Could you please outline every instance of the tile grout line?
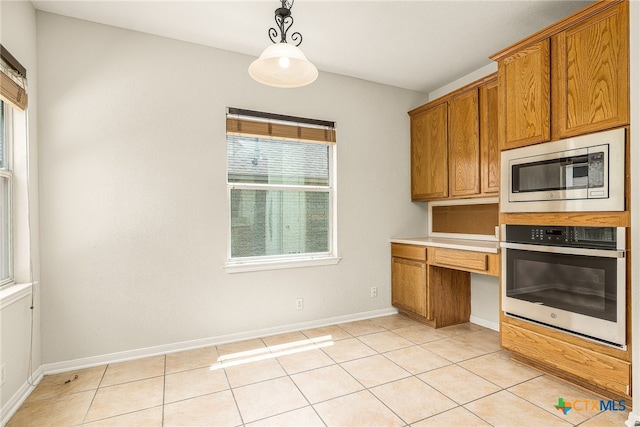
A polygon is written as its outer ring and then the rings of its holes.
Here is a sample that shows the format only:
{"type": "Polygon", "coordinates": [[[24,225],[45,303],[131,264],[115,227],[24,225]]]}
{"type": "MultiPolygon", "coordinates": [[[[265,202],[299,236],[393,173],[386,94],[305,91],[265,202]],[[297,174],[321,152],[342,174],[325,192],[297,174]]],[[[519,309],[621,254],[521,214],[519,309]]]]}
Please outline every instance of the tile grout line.
{"type": "MultiPolygon", "coordinates": [[[[406,348],[419,347],[418,345],[387,328],[385,328],[387,332],[390,332],[397,336],[406,340],[413,344],[406,347],[402,347],[398,349],[390,350],[386,352],[381,352],[368,345],[368,344],[359,339],[357,340],[374,351],[379,355],[383,357],[390,362],[407,373],[409,374],[409,376],[376,385],[372,387],[367,387],[360,383],[364,388],[371,395],[400,420],[404,423],[404,426],[409,426],[410,423],[397,413],[375,394],[371,389],[377,387],[383,386],[398,381],[413,377],[421,381],[417,376],[387,357],[385,353],[406,348]]],[[[350,374],[344,367],[343,369],[350,374]]],[[[430,418],[428,417],[424,419],[430,418]]],[[[418,420],[417,422],[422,420],[418,420]]]]}
{"type": "MultiPolygon", "coordinates": [[[[418,375],[411,372],[401,366],[397,363],[385,355],[388,353],[397,350],[391,350],[383,353],[378,353],[382,356],[406,372],[410,374],[410,376],[397,380],[385,383],[380,384],[371,388],[379,387],[397,381],[403,380],[409,378],[414,378],[420,381],[440,394],[451,401],[457,405],[453,408],[450,408],[450,410],[462,406],[458,404],[458,403],[418,377],[418,375]]],[[[400,419],[404,422],[406,426],[425,420],[437,415],[446,411],[439,412],[431,415],[425,418],[417,420],[411,423],[408,422],[391,408],[374,393],[370,391],[371,394],[386,407],[400,419]]],[[[408,347],[403,347],[398,350],[414,347],[422,348],[419,344],[415,344],[408,347]]],[[[445,358],[450,364],[454,363],[445,358]]],[[[441,369],[439,368],[435,368],[431,370],[441,369]]],[[[429,372],[429,370],[420,373],[429,372]]]]}
{"type": "MultiPolygon", "coordinates": [[[[278,364],[281,368],[286,373],[288,378],[294,385],[299,392],[303,397],[314,412],[326,427],[328,425],[318,412],[307,396],[306,396],[292,377],[292,373],[290,375],[277,357],[275,359],[278,364]]],[[[327,365],[330,366],[340,366],[332,357],[325,352],[323,348],[318,348],[321,352],[327,356],[332,362],[333,360],[333,365],[327,365]]],[[[294,373],[298,374],[324,368],[328,366],[322,366],[324,367],[314,368],[294,373]]],[[[298,408],[287,411],[277,415],[281,415],[285,413],[294,411],[303,408],[298,408]]],[[[305,335],[301,330],[302,334],[308,338],[306,339],[312,339],[305,335]]],[[[266,417],[265,420],[271,417],[266,417]]]]}
{"type": "MultiPolygon", "coordinates": [[[[412,376],[403,378],[404,379],[414,377],[446,398],[455,404],[453,408],[433,414],[428,417],[416,421],[412,424],[425,420],[454,409],[462,408],[490,425],[492,425],[474,412],[464,407],[464,406],[434,387],[430,384],[418,377],[419,374],[414,374],[408,371],[394,361],[388,358],[385,354],[396,350],[391,350],[383,353],[377,352],[381,355],[400,368],[408,372],[412,376]]],[[[485,349],[481,349],[463,341],[455,339],[457,337],[478,331],[471,331],[468,332],[442,338],[433,341],[438,341],[442,339],[454,339],[459,342],[470,346],[481,351],[485,352],[485,349]]],[[[448,361],[450,365],[447,365],[422,372],[421,374],[449,366],[459,366],[458,362],[454,362],[427,349],[424,349],[448,361]]],[[[372,395],[393,413],[406,423],[404,425],[409,425],[404,418],[397,414],[384,402],[374,393],[370,391],[372,395]]],[[[500,390],[478,398],[473,400],[478,400],[485,397],[506,389],[470,371],[469,372],[495,385],[500,388],[500,390]]],[[[421,344],[414,343],[414,346],[404,347],[399,349],[414,347],[423,348],[421,344]]],[[[489,352],[475,357],[487,356],[485,355],[490,354],[494,352],[489,352]]],[[[394,382],[393,381],[375,386],[377,387],[394,382]]],[[[396,333],[399,337],[405,338],[400,335],[396,333]]],[[[464,403],[466,405],[472,401],[464,403]]],[[[414,341],[408,340],[408,341],[412,342],[414,341]]],[[[465,360],[471,360],[472,358],[465,360]]]]}
{"type": "MultiPolygon", "coordinates": [[[[225,367],[223,370],[229,389],[227,389],[231,392],[237,412],[240,418],[240,425],[245,426],[246,424],[244,420],[244,418],[238,404],[235,393],[228,376],[227,370],[225,367]]],[[[216,351],[218,351],[217,347],[216,346],[216,351]]]]}
{"type": "MultiPolygon", "coordinates": [[[[417,423],[459,408],[466,411],[490,425],[492,425],[481,416],[467,408],[468,405],[480,400],[504,391],[514,398],[526,403],[548,414],[552,414],[555,419],[577,426],[586,423],[603,414],[603,411],[599,411],[593,414],[589,414],[587,418],[574,424],[570,421],[564,420],[548,408],[541,406],[541,402],[537,403],[529,399],[528,394],[521,395],[514,392],[513,388],[536,379],[546,377],[552,380],[554,377],[546,375],[544,372],[536,371],[534,376],[517,382],[504,387],[462,365],[467,362],[492,355],[498,354],[505,351],[503,349],[493,350],[487,350],[481,335],[478,336],[479,340],[475,338],[471,339],[472,344],[460,338],[473,333],[482,332],[487,332],[487,339],[492,338],[490,331],[478,330],[456,330],[453,335],[447,335],[434,340],[423,343],[419,343],[404,337],[396,331],[410,326],[402,326],[394,325],[388,326],[374,323],[373,325],[380,330],[359,335],[354,335],[343,329],[338,325],[334,325],[346,334],[336,342],[354,338],[359,345],[362,345],[373,353],[372,354],[351,359],[339,362],[328,353],[325,348],[319,348],[328,359],[333,362],[329,365],[310,368],[306,368],[302,371],[289,373],[281,362],[278,357],[274,357],[283,374],[269,379],[253,382],[232,388],[228,374],[227,369],[223,369],[226,381],[227,390],[229,390],[234,400],[234,404],[240,420],[240,426],[245,426],[246,424],[238,404],[234,390],[240,388],[269,381],[274,379],[287,377],[291,383],[292,382],[307,404],[301,408],[296,408],[266,417],[252,422],[257,422],[265,420],[269,418],[292,412],[309,406],[321,422],[326,426],[327,424],[316,409],[316,405],[333,400],[356,394],[366,390],[370,396],[371,395],[385,408],[407,426],[410,424],[372,391],[372,390],[398,381],[409,379],[413,377],[417,379],[448,399],[456,405],[444,411],[438,412],[420,420],[414,421],[417,423]],[[497,387],[497,390],[476,398],[464,403],[459,403],[418,376],[433,371],[446,367],[447,366],[453,366],[461,368],[465,371],[497,387]],[[295,375],[318,370],[333,366],[338,367],[359,385],[362,389],[344,394],[317,402],[312,404],[307,396],[293,379],[295,375]],[[381,356],[387,361],[407,374],[408,376],[367,387],[350,373],[343,365],[351,362],[377,356],[381,356]],[[437,366],[420,373],[413,373],[388,356],[393,352],[413,348],[421,348],[443,359],[447,360],[448,364],[443,366],[437,366]],[[439,341],[451,338],[455,342],[468,346],[483,353],[469,358],[455,362],[424,346],[429,343],[439,341]],[[360,338],[382,333],[387,333],[389,332],[395,337],[399,337],[411,343],[404,347],[386,349],[380,352],[360,338]],[[475,342],[479,346],[474,346],[475,342]]],[[[77,426],[82,426],[88,424],[88,415],[96,401],[98,392],[103,388],[107,388],[153,378],[153,377],[128,381],[103,387],[111,364],[106,364],[95,389],[86,391],[93,391],[93,395],[81,421],[77,426]]],[[[168,359],[166,354],[163,354],[163,373],[161,421],[164,425],[165,419],[165,408],[167,404],[166,397],[168,359]]],[[[132,413],[139,412],[150,408],[141,409],[121,414],[113,415],[104,419],[112,418],[132,413]]],[[[186,372],[196,370],[202,368],[190,368],[178,372],[186,372]]],[[[182,399],[181,401],[202,397],[200,395],[182,399]]],[[[381,341],[376,347],[385,348],[385,343],[381,341]]],[[[219,393],[223,391],[217,391],[203,394],[202,396],[219,393]]],[[[265,346],[264,336],[259,341],[265,346]]],[[[310,336],[301,331],[300,332],[308,338],[312,339],[310,336]]],[[[217,352],[219,346],[213,346],[217,352]]],[[[502,360],[502,356],[498,356],[502,360]]]]}
{"type": "Polygon", "coordinates": [[[109,366],[109,364],[108,363],[105,367],[99,382],[95,390],[94,394],[88,407],[86,411],[82,421],[80,425],[84,426],[88,420],[87,419],[88,415],[100,389],[100,386],[106,375],[107,370],[109,366]]]}
{"type": "Polygon", "coordinates": [[[161,426],[163,426],[164,425],[166,397],[166,393],[167,371],[167,356],[165,353],[164,357],[163,374],[164,372],[163,379],[162,398],[161,419],[161,426]]]}
{"type": "MultiPolygon", "coordinates": [[[[303,397],[308,404],[325,426],[327,426],[327,424],[323,418],[322,418],[308,398],[299,387],[297,383],[291,378],[291,374],[289,374],[284,366],[280,362],[277,357],[276,360],[281,368],[287,373],[288,378],[294,385],[298,391],[303,397]]],[[[303,408],[298,408],[296,409],[292,409],[290,412],[301,409],[303,408]]],[[[305,371],[297,372],[296,374],[303,372],[308,372],[312,370],[305,371]]],[[[326,355],[332,360],[330,356],[326,355]]],[[[323,350],[320,347],[319,350],[323,350]]],[[[321,369],[320,367],[315,369],[321,369]]],[[[282,414],[287,413],[286,411],[282,414]]],[[[333,366],[332,364],[328,366],[333,366]]],[[[335,360],[334,363],[335,365],[335,360]]]]}
{"type": "MultiPolygon", "coordinates": [[[[374,393],[370,389],[370,387],[365,386],[346,369],[341,364],[370,357],[373,357],[374,355],[364,356],[360,358],[352,359],[341,363],[335,362],[339,367],[359,384],[364,388],[364,389],[322,401],[327,402],[339,398],[364,391],[368,392],[375,399],[385,407],[394,415],[403,422],[405,427],[409,425],[401,416],[394,411],[374,393]]],[[[373,334],[366,334],[353,337],[359,342],[376,353],[375,355],[379,355],[384,357],[384,355],[360,339],[361,336],[372,335],[373,334]]],[[[390,361],[406,372],[410,373],[392,361],[390,361]]],[[[392,332],[392,331],[380,325],[379,326],[384,328],[388,332],[392,332]]],[[[386,356],[385,359],[390,360],[386,356]]],[[[380,384],[376,386],[384,385],[380,384]]],[[[316,403],[322,403],[321,401],[316,403]]],[[[391,383],[389,382],[384,384],[391,383]]],[[[332,360],[336,360],[332,358],[332,360]]]]}
{"type": "MultiPolygon", "coordinates": [[[[504,390],[509,392],[515,396],[535,406],[555,416],[561,420],[564,419],[557,414],[547,409],[532,401],[525,397],[519,395],[510,390],[510,389],[531,380],[526,380],[528,381],[523,381],[512,386],[504,390]]],[[[582,424],[605,412],[598,410],[598,412],[593,415],[589,415],[586,419],[581,421],[577,424],[574,424],[568,421],[566,421],[575,426],[582,424]]],[[[533,379],[547,376],[542,372],[541,374],[531,379],[533,379]]]]}
{"type": "MultiPolygon", "coordinates": [[[[392,330],[389,331],[402,338],[412,343],[413,345],[392,350],[387,351],[379,354],[397,366],[410,374],[410,376],[402,379],[410,378],[414,378],[426,385],[450,401],[455,404],[455,406],[444,411],[438,412],[424,418],[414,421],[411,424],[417,423],[454,409],[461,408],[468,410],[456,401],[428,383],[420,378],[418,375],[437,370],[448,366],[457,365],[456,363],[422,346],[423,344],[416,343],[400,335],[392,330]],[[398,350],[406,349],[413,347],[421,348],[449,362],[449,364],[444,366],[438,367],[416,374],[405,369],[393,360],[385,355],[389,353],[398,350]]],[[[394,411],[374,393],[371,392],[381,403],[401,419],[406,425],[410,425],[407,421],[394,411]]],[[[455,336],[451,336],[447,336],[433,341],[437,341],[450,338],[455,339],[455,336]]],[[[378,387],[384,385],[383,383],[375,387],[378,387]]],[[[466,333],[463,333],[456,336],[463,335],[466,333]]],[[[481,348],[477,350],[484,351],[481,348]]],[[[470,411],[473,415],[477,415],[470,411]]],[[[463,342],[458,340],[456,341],[463,342]]]]}

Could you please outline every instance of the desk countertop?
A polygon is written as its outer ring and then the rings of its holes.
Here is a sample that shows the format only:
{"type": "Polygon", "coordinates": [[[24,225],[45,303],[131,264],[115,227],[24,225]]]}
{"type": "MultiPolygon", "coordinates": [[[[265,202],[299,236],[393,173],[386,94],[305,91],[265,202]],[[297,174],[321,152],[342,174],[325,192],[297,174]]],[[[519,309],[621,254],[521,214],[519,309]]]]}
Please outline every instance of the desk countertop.
{"type": "Polygon", "coordinates": [[[462,239],[434,237],[410,237],[406,238],[391,238],[390,243],[397,243],[414,245],[438,247],[474,251],[492,253],[499,253],[499,241],[478,240],[462,239]]]}

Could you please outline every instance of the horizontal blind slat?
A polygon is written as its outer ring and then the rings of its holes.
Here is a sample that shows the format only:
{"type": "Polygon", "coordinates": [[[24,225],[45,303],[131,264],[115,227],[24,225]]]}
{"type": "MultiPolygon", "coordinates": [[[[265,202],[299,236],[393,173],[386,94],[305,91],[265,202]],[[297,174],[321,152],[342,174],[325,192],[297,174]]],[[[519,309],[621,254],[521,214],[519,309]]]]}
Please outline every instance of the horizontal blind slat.
{"type": "Polygon", "coordinates": [[[232,117],[227,117],[227,133],[231,135],[246,136],[251,136],[265,138],[274,138],[286,140],[299,141],[317,143],[332,144],[336,142],[335,129],[325,128],[308,127],[296,125],[290,125],[260,121],[245,120],[232,117]]]}
{"type": "Polygon", "coordinates": [[[0,72],[0,97],[4,100],[20,110],[26,110],[28,98],[27,94],[24,88],[20,86],[9,77],[4,72],[0,72]]]}

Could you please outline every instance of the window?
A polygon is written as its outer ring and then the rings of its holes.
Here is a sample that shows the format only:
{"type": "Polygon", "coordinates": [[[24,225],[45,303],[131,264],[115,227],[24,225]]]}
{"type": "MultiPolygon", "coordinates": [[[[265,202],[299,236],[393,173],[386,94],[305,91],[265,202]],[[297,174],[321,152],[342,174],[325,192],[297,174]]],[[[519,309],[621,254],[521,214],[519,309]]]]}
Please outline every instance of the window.
{"type": "Polygon", "coordinates": [[[12,273],[13,262],[12,261],[12,238],[11,215],[12,209],[11,205],[12,197],[11,191],[12,187],[11,156],[10,157],[11,147],[11,125],[11,107],[0,99],[0,222],[0,286],[5,285],[11,282],[13,278],[12,273]]]}
{"type": "Polygon", "coordinates": [[[13,191],[14,174],[12,160],[14,145],[14,138],[26,138],[26,112],[28,98],[26,88],[26,69],[0,43],[0,288],[13,283],[14,264],[13,227],[13,191]],[[24,129],[18,124],[14,125],[14,120],[19,120],[22,116],[24,129]]]}
{"type": "Polygon", "coordinates": [[[230,109],[227,118],[227,152],[229,212],[230,218],[228,266],[261,264],[261,268],[295,266],[302,262],[323,263],[329,259],[333,263],[337,262],[335,232],[335,181],[334,177],[335,135],[333,123],[252,112],[244,110],[230,109]]]}

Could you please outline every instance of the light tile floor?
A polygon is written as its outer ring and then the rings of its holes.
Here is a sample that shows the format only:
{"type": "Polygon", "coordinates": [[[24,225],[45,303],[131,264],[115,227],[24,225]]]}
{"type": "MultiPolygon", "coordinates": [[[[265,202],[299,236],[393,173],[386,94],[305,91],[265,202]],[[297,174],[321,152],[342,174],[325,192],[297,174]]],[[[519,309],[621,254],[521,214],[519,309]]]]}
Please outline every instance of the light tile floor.
{"type": "Polygon", "coordinates": [[[500,348],[498,333],[470,323],[434,330],[400,315],[383,317],[115,364],[45,377],[8,423],[7,427],[30,426],[366,426],[591,426],[624,425],[629,411],[570,410],[566,415],[554,407],[560,397],[569,402],[586,399],[599,401],[602,397],[553,378],[510,360],[509,353],[500,348]]]}

